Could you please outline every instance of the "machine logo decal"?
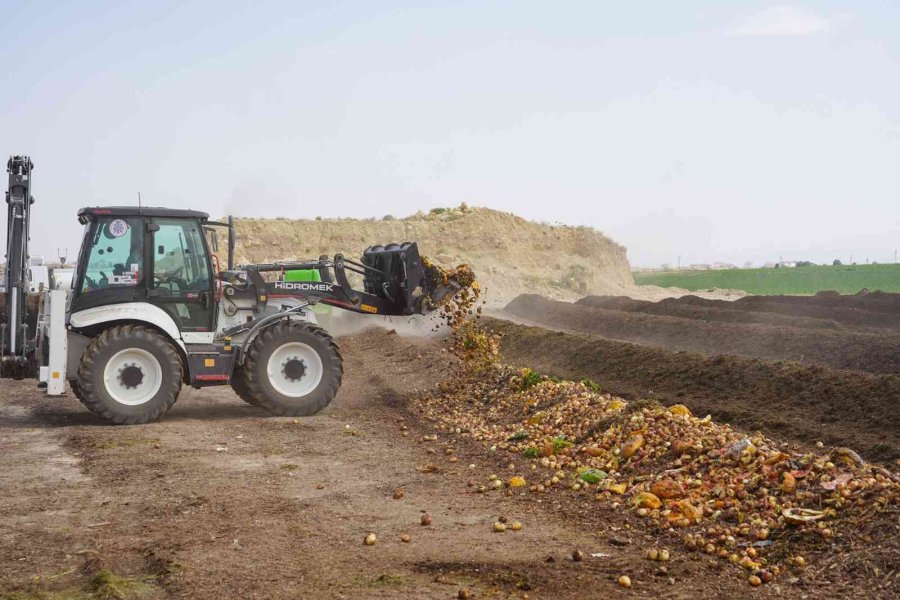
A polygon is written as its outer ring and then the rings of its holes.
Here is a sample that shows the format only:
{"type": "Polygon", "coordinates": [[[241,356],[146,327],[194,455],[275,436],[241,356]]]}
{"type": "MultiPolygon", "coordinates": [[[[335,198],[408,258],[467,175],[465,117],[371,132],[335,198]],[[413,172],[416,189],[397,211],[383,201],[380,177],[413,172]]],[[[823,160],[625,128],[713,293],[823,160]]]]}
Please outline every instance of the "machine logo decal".
{"type": "Polygon", "coordinates": [[[125,220],[121,219],[114,219],[108,226],[108,231],[114,238],[118,238],[124,236],[128,231],[129,226],[125,220]]]}
{"type": "Polygon", "coordinates": [[[333,290],[334,284],[327,282],[275,282],[274,286],[276,290],[315,292],[331,293],[333,290]]]}
{"type": "Polygon", "coordinates": [[[134,274],[126,272],[120,275],[112,275],[109,279],[109,285],[113,285],[136,286],[138,282],[134,275],[134,274]]]}

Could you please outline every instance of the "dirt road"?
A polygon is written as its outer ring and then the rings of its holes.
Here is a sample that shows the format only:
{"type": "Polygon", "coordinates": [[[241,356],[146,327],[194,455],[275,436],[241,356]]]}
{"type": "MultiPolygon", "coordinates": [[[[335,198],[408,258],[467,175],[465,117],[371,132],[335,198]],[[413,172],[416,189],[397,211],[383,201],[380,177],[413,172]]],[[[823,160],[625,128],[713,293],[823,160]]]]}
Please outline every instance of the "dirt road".
{"type": "MultiPolygon", "coordinates": [[[[29,382],[5,382],[0,407],[0,599],[102,598],[104,569],[127,579],[115,582],[122,598],[455,598],[463,587],[475,598],[601,598],[621,592],[637,598],[767,597],[786,593],[813,598],[828,582],[827,575],[751,589],[737,568],[729,569],[715,559],[675,551],[665,573],[641,554],[658,540],[625,513],[561,494],[535,499],[532,494],[475,493],[469,483],[484,484],[489,474],[511,472],[494,453],[446,433],[431,431],[407,400],[407,394],[446,375],[447,359],[436,342],[410,341],[380,330],[341,339],[346,362],[346,381],[337,400],[323,414],[307,419],[272,418],[223,389],[187,390],[162,423],[118,428],[101,424],[72,398],[48,399],[29,382]],[[493,533],[491,526],[501,515],[524,523],[522,532],[493,533]],[[622,573],[635,583],[627,592],[615,583],[622,573]],[[577,563],[570,558],[575,547],[584,549],[586,560],[577,563]],[[373,531],[379,539],[375,546],[363,546],[363,537],[373,531]],[[420,524],[424,513],[430,514],[432,525],[420,524]],[[437,433],[436,441],[423,441],[423,436],[437,433]]],[[[850,598],[853,589],[842,583],[828,590],[850,598]]]]}

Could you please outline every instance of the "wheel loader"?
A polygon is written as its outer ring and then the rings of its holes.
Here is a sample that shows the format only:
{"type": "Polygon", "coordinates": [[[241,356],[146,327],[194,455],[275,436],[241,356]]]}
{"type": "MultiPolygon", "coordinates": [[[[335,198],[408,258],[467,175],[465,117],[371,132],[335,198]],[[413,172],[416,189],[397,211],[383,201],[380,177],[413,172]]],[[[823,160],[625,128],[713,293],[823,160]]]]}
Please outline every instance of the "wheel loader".
{"type": "Polygon", "coordinates": [[[173,406],[183,386],[230,385],[241,399],[277,415],[299,416],[315,414],[333,399],[341,384],[343,369],[339,346],[326,330],[317,325],[313,306],[320,305],[371,315],[411,315],[428,313],[460,289],[426,269],[415,242],[368,247],[358,262],[339,254],[308,261],[234,265],[235,232],[232,218],[224,222],[211,221],[206,213],[192,210],[129,206],[81,208],[76,215],[85,231],[70,285],[29,292],[28,250],[33,162],[25,155],[9,158],[7,263],[4,278],[5,292],[0,295],[0,376],[11,378],[36,377],[49,395],[64,395],[67,381],[74,395],[92,412],[115,424],[140,424],[158,420],[173,406]],[[218,256],[219,232],[227,233],[227,261],[223,269],[218,256]],[[362,281],[362,291],[351,287],[349,272],[362,281]]]}

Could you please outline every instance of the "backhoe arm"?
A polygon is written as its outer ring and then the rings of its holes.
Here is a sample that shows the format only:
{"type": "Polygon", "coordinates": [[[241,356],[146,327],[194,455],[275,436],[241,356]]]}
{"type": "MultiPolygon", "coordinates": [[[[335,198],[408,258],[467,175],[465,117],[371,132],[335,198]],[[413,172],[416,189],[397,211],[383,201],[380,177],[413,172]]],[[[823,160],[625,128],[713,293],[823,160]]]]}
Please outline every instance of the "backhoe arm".
{"type": "Polygon", "coordinates": [[[31,192],[31,174],[33,163],[28,156],[13,156],[8,160],[7,169],[9,177],[6,198],[8,206],[8,228],[6,256],[4,322],[2,326],[2,358],[4,370],[11,366],[20,367],[25,364],[27,351],[26,336],[25,302],[28,285],[28,250],[30,219],[30,208],[34,201],[31,192]]]}

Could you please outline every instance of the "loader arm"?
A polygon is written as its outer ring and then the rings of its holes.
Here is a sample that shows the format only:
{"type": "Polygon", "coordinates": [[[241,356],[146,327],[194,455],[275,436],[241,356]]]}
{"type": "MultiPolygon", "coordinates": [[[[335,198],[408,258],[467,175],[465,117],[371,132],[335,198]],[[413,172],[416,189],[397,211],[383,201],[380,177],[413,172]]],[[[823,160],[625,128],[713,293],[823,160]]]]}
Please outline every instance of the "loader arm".
{"type": "MultiPolygon", "coordinates": [[[[443,299],[454,294],[460,288],[452,282],[443,282],[432,273],[420,256],[415,242],[371,247],[364,252],[361,262],[349,260],[339,253],[331,260],[324,256],[315,261],[273,263],[242,265],[235,271],[221,273],[219,277],[234,284],[242,275],[248,279],[245,285],[236,284],[234,294],[253,299],[262,310],[269,303],[280,299],[289,298],[312,304],[322,303],[359,313],[398,316],[428,313],[435,309],[443,299]],[[318,271],[321,281],[284,281],[282,276],[278,281],[266,281],[262,273],[283,273],[296,270],[318,271]],[[365,290],[353,289],[348,279],[347,271],[362,275],[365,290]]],[[[225,331],[229,336],[245,328],[238,326],[235,331],[225,331]]]]}

